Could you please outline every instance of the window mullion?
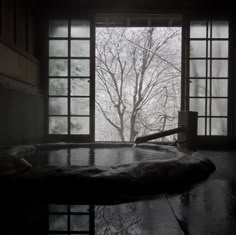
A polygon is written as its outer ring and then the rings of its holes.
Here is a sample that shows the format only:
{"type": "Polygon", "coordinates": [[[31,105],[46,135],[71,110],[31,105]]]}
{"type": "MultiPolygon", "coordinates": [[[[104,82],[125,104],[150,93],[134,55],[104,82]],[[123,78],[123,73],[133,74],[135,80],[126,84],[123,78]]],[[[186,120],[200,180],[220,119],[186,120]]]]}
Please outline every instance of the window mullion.
{"type": "Polygon", "coordinates": [[[71,121],[71,83],[70,85],[71,81],[71,68],[70,70],[71,66],[71,21],[69,18],[68,25],[68,134],[70,137],[71,131],[71,123],[70,125],[71,121]]]}

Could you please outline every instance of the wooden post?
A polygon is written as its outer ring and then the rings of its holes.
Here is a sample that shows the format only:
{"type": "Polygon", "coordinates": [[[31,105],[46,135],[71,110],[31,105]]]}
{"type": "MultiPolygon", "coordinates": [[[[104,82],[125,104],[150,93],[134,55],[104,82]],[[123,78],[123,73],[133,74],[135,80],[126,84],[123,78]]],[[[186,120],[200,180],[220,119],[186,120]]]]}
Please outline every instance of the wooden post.
{"type": "Polygon", "coordinates": [[[178,133],[178,141],[180,144],[180,145],[191,149],[195,149],[197,144],[196,142],[197,132],[197,120],[198,114],[197,112],[189,111],[180,111],[178,115],[178,117],[179,127],[183,127],[185,131],[178,133]]]}

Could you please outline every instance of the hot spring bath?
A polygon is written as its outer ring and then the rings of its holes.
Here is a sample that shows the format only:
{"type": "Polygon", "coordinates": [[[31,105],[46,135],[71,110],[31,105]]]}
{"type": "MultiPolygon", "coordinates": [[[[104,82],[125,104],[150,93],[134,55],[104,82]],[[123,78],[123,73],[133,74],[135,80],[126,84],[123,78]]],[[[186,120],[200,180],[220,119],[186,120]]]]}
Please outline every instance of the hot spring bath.
{"type": "Polygon", "coordinates": [[[199,153],[183,152],[172,146],[149,144],[142,144],[134,148],[130,145],[98,144],[70,144],[60,143],[58,144],[43,144],[28,146],[22,146],[9,149],[1,154],[1,162],[5,162],[5,169],[1,169],[0,182],[2,187],[7,194],[16,195],[19,191],[18,195],[23,198],[44,200],[49,202],[98,203],[109,203],[130,200],[135,200],[148,196],[153,196],[163,193],[177,193],[208,177],[216,169],[211,161],[203,157],[199,153]],[[12,190],[16,194],[11,194],[12,190]]]}

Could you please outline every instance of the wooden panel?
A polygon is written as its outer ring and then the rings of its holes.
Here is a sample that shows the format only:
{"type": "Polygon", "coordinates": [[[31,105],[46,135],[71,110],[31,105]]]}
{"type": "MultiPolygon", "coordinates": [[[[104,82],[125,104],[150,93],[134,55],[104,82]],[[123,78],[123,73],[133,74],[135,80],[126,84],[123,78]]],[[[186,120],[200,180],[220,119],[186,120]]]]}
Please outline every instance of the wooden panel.
{"type": "Polygon", "coordinates": [[[14,43],[14,31],[15,27],[14,22],[14,1],[12,0],[1,0],[3,1],[2,8],[3,15],[2,30],[2,36],[3,40],[8,42],[11,45],[15,44],[14,43]]]}
{"type": "Polygon", "coordinates": [[[3,14],[2,5],[2,0],[0,0],[0,39],[2,35],[2,18],[3,14]]]}
{"type": "Polygon", "coordinates": [[[0,73],[5,75],[16,79],[36,86],[39,86],[39,64],[31,60],[11,49],[0,43],[0,61],[1,59],[0,68],[0,73]]]}
{"type": "Polygon", "coordinates": [[[27,26],[28,26],[27,32],[28,30],[27,37],[28,35],[27,44],[28,42],[27,48],[27,52],[32,55],[34,55],[34,51],[33,49],[34,47],[33,38],[34,40],[33,35],[33,26],[34,28],[33,18],[31,13],[28,9],[27,16],[28,14],[27,18],[28,22],[27,26]]]}
{"type": "Polygon", "coordinates": [[[20,50],[25,51],[26,51],[26,29],[27,25],[26,18],[26,8],[18,3],[16,7],[16,45],[20,50]]]}

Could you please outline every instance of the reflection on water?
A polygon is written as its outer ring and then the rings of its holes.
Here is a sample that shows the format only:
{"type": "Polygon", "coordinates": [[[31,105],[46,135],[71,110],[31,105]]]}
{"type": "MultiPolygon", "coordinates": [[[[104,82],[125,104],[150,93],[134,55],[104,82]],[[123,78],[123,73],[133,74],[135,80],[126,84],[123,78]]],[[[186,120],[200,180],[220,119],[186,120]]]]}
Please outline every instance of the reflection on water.
{"type": "Polygon", "coordinates": [[[87,234],[96,234],[100,235],[111,234],[127,234],[133,235],[138,234],[142,234],[143,213],[141,213],[140,207],[133,203],[125,204],[110,206],[105,206],[81,205],[76,205],[77,209],[76,211],[72,210],[75,205],[49,205],[49,232],[54,234],[58,232],[67,234],[71,232],[74,234],[80,233],[87,234]]]}
{"type": "Polygon", "coordinates": [[[92,219],[93,214],[93,207],[88,205],[58,205],[52,204],[50,205],[49,206],[49,233],[52,234],[58,233],[67,234],[71,232],[73,232],[73,234],[81,234],[81,232],[84,234],[91,234],[92,229],[90,221],[95,219],[92,219]]]}
{"type": "Polygon", "coordinates": [[[113,205],[50,205],[49,210],[49,234],[56,234],[57,230],[61,234],[69,234],[72,230],[74,234],[79,234],[82,230],[83,234],[112,235],[138,235],[161,234],[217,234],[222,235],[235,234],[236,218],[236,202],[235,197],[225,192],[232,192],[232,187],[235,188],[235,184],[230,184],[226,182],[214,180],[201,184],[187,192],[180,195],[171,196],[166,196],[162,195],[154,200],[139,201],[132,203],[128,203],[113,205]]]}
{"type": "Polygon", "coordinates": [[[136,147],[137,148],[127,147],[101,148],[88,148],[82,147],[80,148],[74,148],[55,150],[39,151],[35,154],[31,156],[26,156],[25,159],[30,162],[34,166],[44,166],[48,165],[61,166],[84,166],[88,165],[109,166],[121,164],[127,164],[132,163],[137,161],[148,160],[162,160],[173,159],[177,157],[173,152],[169,152],[162,150],[158,150],[136,147]]]}
{"type": "Polygon", "coordinates": [[[96,206],[95,209],[95,228],[96,234],[100,235],[109,234],[128,234],[132,235],[141,234],[141,226],[143,218],[142,219],[143,216],[138,209],[136,205],[137,204],[130,203],[129,204],[125,204],[112,206],[96,206]]]}

